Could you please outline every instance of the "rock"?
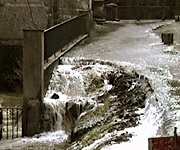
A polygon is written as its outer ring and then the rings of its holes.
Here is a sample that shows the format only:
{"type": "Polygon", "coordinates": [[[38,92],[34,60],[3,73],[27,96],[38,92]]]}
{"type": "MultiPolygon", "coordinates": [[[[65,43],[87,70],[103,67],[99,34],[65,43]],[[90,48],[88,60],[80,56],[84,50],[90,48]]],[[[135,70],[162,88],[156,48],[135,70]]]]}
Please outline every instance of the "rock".
{"type": "Polygon", "coordinates": [[[53,99],[59,99],[59,95],[55,93],[50,97],[53,99]]]}

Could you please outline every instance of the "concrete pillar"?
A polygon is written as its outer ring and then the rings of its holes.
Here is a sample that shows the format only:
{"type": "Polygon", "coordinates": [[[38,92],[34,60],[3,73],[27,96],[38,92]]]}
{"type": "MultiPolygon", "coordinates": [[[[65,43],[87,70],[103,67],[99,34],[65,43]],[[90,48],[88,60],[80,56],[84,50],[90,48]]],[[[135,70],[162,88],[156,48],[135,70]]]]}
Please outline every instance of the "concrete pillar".
{"type": "Polygon", "coordinates": [[[100,19],[104,19],[104,0],[95,0],[97,1],[93,1],[93,12],[94,18],[100,19]]]}
{"type": "Polygon", "coordinates": [[[173,33],[163,33],[161,34],[162,42],[164,42],[164,44],[171,45],[173,44],[173,33]]]}
{"type": "Polygon", "coordinates": [[[176,15],[175,17],[175,21],[178,22],[180,22],[180,15],[176,15]]]}
{"type": "Polygon", "coordinates": [[[90,25],[92,20],[91,16],[92,18],[91,11],[87,11],[86,14],[85,18],[86,20],[86,33],[89,34],[90,34],[90,25]]]}
{"type": "Polygon", "coordinates": [[[23,34],[24,38],[23,57],[23,117],[22,132],[23,136],[32,136],[35,134],[41,133],[43,129],[43,118],[42,120],[43,112],[43,105],[42,101],[44,96],[44,31],[42,30],[24,30],[23,34]]]}
{"type": "Polygon", "coordinates": [[[82,14],[87,14],[83,17],[85,17],[86,23],[86,34],[90,34],[90,28],[93,20],[92,11],[82,10],[80,10],[79,12],[80,16],[82,14]]]}

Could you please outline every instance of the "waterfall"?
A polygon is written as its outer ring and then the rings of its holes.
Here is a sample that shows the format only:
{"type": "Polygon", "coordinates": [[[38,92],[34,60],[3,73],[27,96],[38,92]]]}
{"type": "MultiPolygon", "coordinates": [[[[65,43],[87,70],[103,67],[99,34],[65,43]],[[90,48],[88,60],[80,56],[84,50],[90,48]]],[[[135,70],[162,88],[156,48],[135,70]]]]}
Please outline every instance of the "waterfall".
{"type": "MultiPolygon", "coordinates": [[[[117,136],[121,135],[124,132],[134,132],[138,134],[137,138],[133,138],[130,145],[137,144],[138,139],[143,143],[141,147],[147,147],[148,143],[147,138],[158,135],[170,135],[173,124],[174,116],[174,111],[169,110],[170,102],[166,101],[163,101],[167,95],[162,93],[169,90],[168,86],[163,82],[165,76],[171,78],[171,76],[168,71],[160,68],[153,74],[148,71],[150,71],[152,66],[149,66],[149,70],[147,70],[147,65],[144,69],[143,66],[138,66],[130,63],[124,62],[117,62],[115,63],[110,61],[94,60],[82,58],[69,58],[65,57],[61,59],[62,65],[59,65],[57,69],[54,71],[52,79],[46,96],[50,98],[49,104],[52,105],[53,109],[60,109],[61,114],[58,124],[61,125],[61,129],[68,131],[70,136],[74,127],[74,125],[70,126],[72,130],[67,130],[69,129],[63,127],[63,122],[61,119],[67,120],[62,116],[66,117],[65,112],[67,111],[66,104],[71,101],[73,104],[77,104],[82,106],[74,121],[71,122],[71,124],[76,124],[75,131],[80,130],[84,125],[88,127],[90,125],[96,124],[96,118],[91,118],[91,122],[89,125],[85,123],[80,124],[80,128],[76,123],[76,119],[83,116],[87,111],[86,109],[83,109],[87,103],[91,103],[91,109],[95,109],[100,106],[98,102],[98,97],[100,97],[112,89],[112,84],[109,83],[111,79],[107,76],[115,74],[115,77],[124,72],[131,74],[137,74],[137,81],[132,82],[130,87],[128,91],[130,91],[139,84],[142,84],[142,90],[146,89],[145,90],[146,94],[145,108],[141,109],[140,108],[138,113],[143,113],[144,115],[140,117],[140,125],[134,128],[129,128],[119,132],[113,134],[117,136]],[[140,134],[147,126],[150,131],[145,134],[140,134]],[[52,99],[53,92],[59,95],[59,99],[52,99]],[[150,85],[151,86],[147,87],[147,83],[140,83],[138,82],[143,79],[143,82],[147,80],[150,85]],[[143,71],[147,76],[141,75],[143,71]],[[158,77],[160,72],[162,72],[162,76],[158,77]],[[57,108],[53,105],[58,104],[57,108]],[[152,92],[149,87],[153,88],[152,92]],[[91,84],[95,81],[95,85],[91,84]],[[162,92],[161,87],[164,87],[162,92]],[[161,104],[164,102],[164,105],[161,104]],[[153,82],[150,80],[154,80],[153,82]]],[[[101,139],[97,140],[101,143],[96,143],[97,145],[92,144],[88,147],[96,147],[105,140],[106,141],[107,139],[101,139]]],[[[118,148],[123,146],[125,144],[127,149],[129,148],[125,142],[124,144],[118,145],[118,148]]],[[[84,149],[89,149],[87,147],[84,149]]]]}
{"type": "MultiPolygon", "coordinates": [[[[169,110],[161,106],[161,99],[163,99],[160,95],[160,89],[164,74],[169,72],[162,72],[162,80],[158,82],[159,86],[155,85],[150,79],[156,79],[156,73],[150,76],[146,69],[146,76],[144,76],[140,70],[144,69],[140,66],[138,66],[131,63],[96,60],[81,58],[69,58],[65,57],[61,59],[62,64],[57,67],[53,72],[49,87],[45,97],[44,102],[46,109],[44,116],[45,121],[44,124],[46,133],[43,133],[32,138],[26,138],[14,143],[9,144],[14,147],[18,147],[19,145],[32,148],[33,143],[36,143],[38,147],[43,144],[46,148],[50,142],[54,147],[53,143],[60,145],[64,141],[73,141],[84,132],[87,134],[84,138],[88,136],[88,129],[94,128],[109,118],[112,118],[111,124],[116,128],[116,123],[121,122],[128,122],[128,129],[123,126],[117,128],[123,128],[119,131],[115,130],[111,132],[105,131],[104,137],[100,137],[88,146],[84,145],[73,145],[76,147],[86,150],[91,149],[92,147],[96,148],[104,142],[118,138],[125,140],[129,139],[131,143],[129,149],[131,149],[133,144],[137,144],[140,140],[142,149],[147,146],[147,138],[159,134],[166,134],[170,131],[162,129],[168,126],[170,128],[173,117],[169,110]],[[129,110],[125,108],[123,110],[123,105],[132,104],[131,109],[129,110]],[[110,116],[117,113],[119,113],[120,118],[110,116]],[[148,127],[149,132],[141,132],[148,127]],[[126,93],[120,94],[126,88],[127,88],[126,93]],[[113,106],[109,106],[109,102],[113,102],[113,106]],[[97,115],[93,115],[93,110],[97,115]],[[139,116],[139,119],[135,117],[132,116],[139,116]],[[120,97],[120,101],[116,98],[120,97]],[[132,134],[134,138],[131,139],[132,134]],[[133,94],[134,92],[139,94],[133,94]],[[132,119],[136,119],[133,122],[132,119]],[[121,80],[123,81],[121,85],[121,80]],[[130,94],[128,99],[128,94],[130,94]]],[[[113,144],[111,149],[123,148],[124,144],[127,149],[129,148],[126,142],[121,144],[113,144]]],[[[12,149],[8,145],[5,146],[12,149]]]]}
{"type": "Polygon", "coordinates": [[[98,96],[110,90],[112,86],[108,84],[107,76],[108,72],[112,72],[116,69],[112,67],[108,63],[104,65],[105,62],[101,62],[90,60],[78,60],[74,59],[62,58],[61,60],[63,64],[58,66],[54,71],[51,78],[49,87],[45,97],[44,102],[46,106],[45,121],[45,129],[51,131],[66,130],[68,134],[70,134],[76,120],[80,115],[82,113],[86,111],[87,109],[95,107],[97,103],[96,100],[98,96]]]}

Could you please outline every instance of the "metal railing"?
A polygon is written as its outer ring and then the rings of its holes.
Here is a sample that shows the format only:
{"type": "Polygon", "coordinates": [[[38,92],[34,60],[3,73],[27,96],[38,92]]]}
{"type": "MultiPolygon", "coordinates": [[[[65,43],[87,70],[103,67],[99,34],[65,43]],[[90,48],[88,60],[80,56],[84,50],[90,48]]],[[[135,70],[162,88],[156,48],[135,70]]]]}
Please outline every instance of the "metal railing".
{"type": "Polygon", "coordinates": [[[12,139],[17,138],[22,136],[22,108],[0,108],[0,140],[3,139],[12,139]]]}
{"type": "Polygon", "coordinates": [[[66,45],[71,42],[79,36],[82,35],[86,34],[86,27],[87,21],[86,23],[87,14],[83,14],[83,15],[78,16],[66,21],[59,24],[44,31],[44,40],[45,48],[44,53],[44,60],[48,59],[48,58],[61,49],[66,45]]]}

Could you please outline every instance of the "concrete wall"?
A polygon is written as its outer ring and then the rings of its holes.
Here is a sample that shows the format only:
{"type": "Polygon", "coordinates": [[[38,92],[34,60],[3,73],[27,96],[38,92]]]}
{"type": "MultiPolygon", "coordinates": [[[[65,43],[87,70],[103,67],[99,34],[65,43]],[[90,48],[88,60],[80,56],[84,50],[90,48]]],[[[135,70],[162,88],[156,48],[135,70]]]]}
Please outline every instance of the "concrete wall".
{"type": "Polygon", "coordinates": [[[104,12],[104,2],[105,4],[104,0],[96,0],[98,1],[93,1],[93,16],[94,18],[98,18],[103,19],[105,17],[104,12]]]}
{"type": "Polygon", "coordinates": [[[43,103],[42,102],[44,95],[44,31],[42,30],[25,30],[24,33],[24,39],[23,60],[23,129],[23,136],[32,136],[41,132],[42,132],[43,127],[41,126],[43,125],[42,120],[43,109],[42,108],[43,103]]]}
{"type": "Polygon", "coordinates": [[[110,7],[106,5],[104,11],[104,17],[108,19],[113,18],[113,14],[116,18],[121,19],[138,19],[136,20],[143,19],[174,19],[175,15],[179,15],[180,13],[180,1],[178,0],[122,0],[118,1],[112,0],[108,0],[104,3],[107,4],[113,2],[117,4],[117,15],[114,15],[115,9],[115,7],[114,6],[110,7]],[[111,15],[112,15],[112,16],[108,16],[111,15]]]}

